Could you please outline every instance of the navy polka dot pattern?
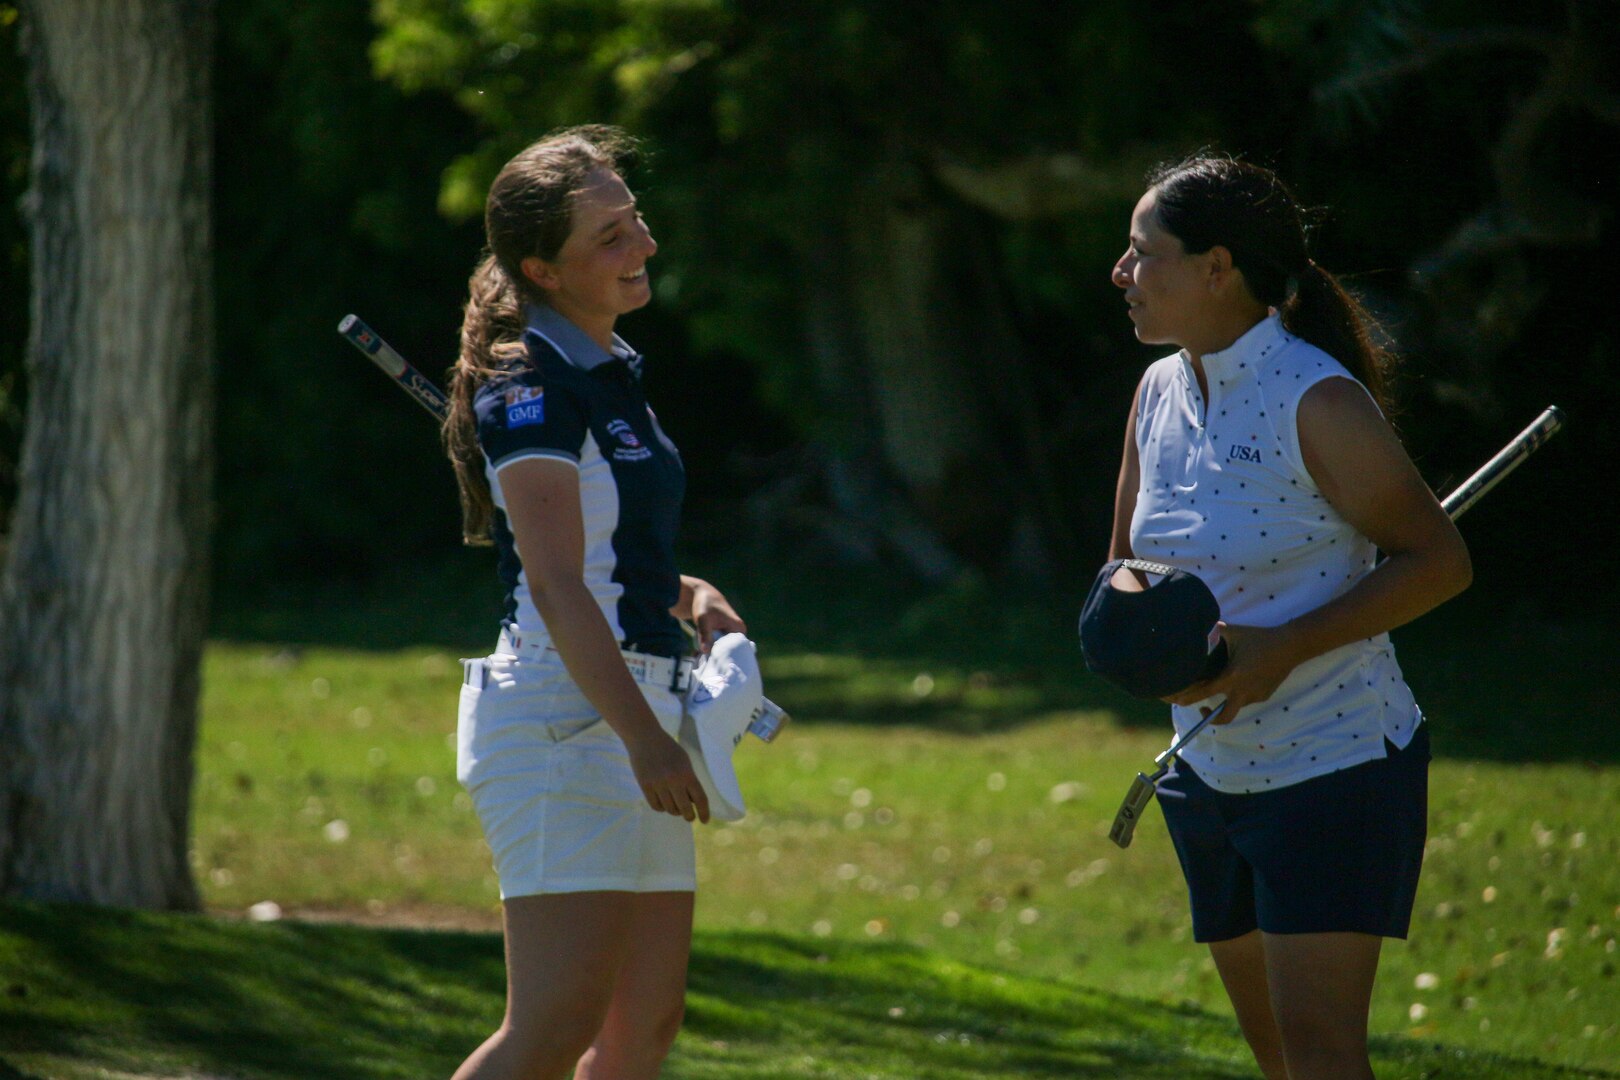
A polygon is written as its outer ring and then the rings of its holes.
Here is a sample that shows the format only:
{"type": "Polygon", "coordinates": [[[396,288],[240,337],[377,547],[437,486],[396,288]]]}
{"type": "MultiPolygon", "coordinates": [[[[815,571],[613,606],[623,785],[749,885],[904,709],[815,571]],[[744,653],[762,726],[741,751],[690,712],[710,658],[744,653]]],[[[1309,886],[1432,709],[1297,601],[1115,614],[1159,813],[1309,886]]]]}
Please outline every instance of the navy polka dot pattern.
{"type": "MultiPolygon", "coordinates": [[[[1141,473],[1130,533],[1134,555],[1191,570],[1205,580],[1220,603],[1223,619],[1234,624],[1276,626],[1320,606],[1352,587],[1373,566],[1375,548],[1332,509],[1305,468],[1293,419],[1303,395],[1322,379],[1351,376],[1328,355],[1287,333],[1275,315],[1259,323],[1228,349],[1201,358],[1210,395],[1207,403],[1191,362],[1180,352],[1153,363],[1143,379],[1135,435],[1141,473]]],[[[1383,737],[1404,747],[1421,717],[1385,634],[1314,658],[1294,671],[1269,701],[1247,707],[1238,715],[1256,722],[1207,728],[1181,755],[1215,789],[1234,793],[1283,786],[1383,756],[1383,737]]],[[[1198,707],[1173,709],[1178,732],[1199,719],[1198,707]]]]}

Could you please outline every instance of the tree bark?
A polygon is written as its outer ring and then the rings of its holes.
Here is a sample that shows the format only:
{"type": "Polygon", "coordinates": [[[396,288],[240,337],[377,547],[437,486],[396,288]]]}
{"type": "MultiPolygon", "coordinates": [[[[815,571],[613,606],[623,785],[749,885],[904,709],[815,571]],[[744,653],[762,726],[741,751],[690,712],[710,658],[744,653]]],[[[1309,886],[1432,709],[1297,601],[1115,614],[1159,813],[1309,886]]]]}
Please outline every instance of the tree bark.
{"type": "Polygon", "coordinates": [[[878,552],[886,548],[916,575],[926,581],[944,581],[959,572],[962,564],[933,529],[918,516],[885,459],[880,434],[885,427],[881,407],[868,376],[867,347],[860,328],[848,315],[850,307],[847,247],[841,237],[823,236],[800,252],[804,299],[804,330],[818,394],[828,413],[820,439],[820,472],[840,519],[827,524],[847,551],[878,552]]]}
{"type": "Polygon", "coordinates": [[[963,263],[990,256],[961,245],[967,211],[941,191],[923,169],[900,158],[880,162],[853,190],[845,258],[848,290],[844,307],[859,341],[882,460],[922,519],[957,556],[984,567],[998,564],[1024,503],[996,438],[998,411],[984,389],[987,382],[1004,377],[1004,366],[1022,364],[1024,357],[993,352],[980,331],[983,297],[963,263]]]}
{"type": "Polygon", "coordinates": [[[29,402],[7,560],[0,578],[0,895],[187,910],[199,903],[187,856],[201,651],[206,627],[213,340],[210,254],[212,1],[201,0],[24,0],[22,25],[33,128],[32,187],[24,203],[32,241],[32,323],[27,358],[29,402]]]}

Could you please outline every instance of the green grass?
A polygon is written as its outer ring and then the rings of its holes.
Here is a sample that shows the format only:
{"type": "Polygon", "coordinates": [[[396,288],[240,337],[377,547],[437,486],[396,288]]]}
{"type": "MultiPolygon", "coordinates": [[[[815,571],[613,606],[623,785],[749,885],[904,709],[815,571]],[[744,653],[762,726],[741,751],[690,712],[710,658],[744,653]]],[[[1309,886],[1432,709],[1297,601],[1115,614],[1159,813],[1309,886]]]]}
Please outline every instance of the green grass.
{"type": "MultiPolygon", "coordinates": [[[[1130,777],[1165,744],[1162,709],[1124,700],[1080,672],[1068,605],[1000,596],[975,581],[902,602],[883,582],[849,581],[837,589],[787,575],[744,578],[730,589],[762,645],[769,691],[797,720],[775,746],[746,742],[738,757],[752,812],[743,823],[699,830],[699,944],[693,972],[692,1016],[671,1076],[1250,1075],[1207,951],[1192,943],[1180,874],[1156,813],[1127,852],[1108,844],[1105,832],[1130,777]]],[[[1606,731],[1620,707],[1605,679],[1616,637],[1609,627],[1503,614],[1485,596],[1435,614],[1397,636],[1403,660],[1434,725],[1431,840],[1410,942],[1387,945],[1372,1014],[1383,1076],[1556,1076],[1620,1069],[1620,744],[1606,731]]],[[[472,589],[451,587],[331,608],[293,602],[228,609],[207,657],[194,818],[193,864],[210,909],[234,915],[271,900],[292,917],[491,928],[499,921],[495,883],[470,805],[452,777],[457,656],[484,652],[493,618],[482,564],[472,589]]],[[[26,970],[57,990],[0,998],[0,1049],[32,1030],[27,1057],[2,1059],[43,1076],[105,1075],[103,1068],[148,1075],[424,1075],[446,1071],[498,1017],[501,976],[496,938],[360,930],[292,920],[266,925],[24,909],[0,908],[0,990],[26,970]],[[99,955],[121,956],[111,979],[96,976],[99,955]],[[228,1053],[241,1033],[263,1058],[228,1053]],[[257,1017],[286,1014],[292,1035],[257,1017]]]]}
{"type": "MultiPolygon", "coordinates": [[[[497,1021],[502,1007],[501,951],[498,936],[283,923],[266,924],[13,903],[0,905],[0,1077],[18,1080],[124,1077],[373,1078],[444,1076],[497,1021]]],[[[697,939],[691,971],[688,1018],[665,1073],[676,1080],[773,1080],[784,1077],[969,1080],[1021,1077],[1232,1079],[1253,1074],[1246,1051],[1230,1022],[1193,1010],[1160,1005],[1019,972],[987,969],[914,947],[740,932],[706,932],[697,939]]],[[[1540,1078],[1596,1075],[1408,1040],[1379,1039],[1374,1062],[1385,1078],[1540,1078]]]]}
{"type": "MultiPolygon", "coordinates": [[[[800,711],[800,721],[773,747],[748,741],[738,755],[753,811],[741,824],[699,830],[700,928],[757,929],[821,939],[907,942],[969,962],[1099,986],[1160,1002],[1226,1010],[1207,952],[1193,943],[1179,871],[1157,815],[1150,815],[1128,852],[1109,845],[1105,834],[1127,780],[1162,745],[1160,733],[1122,726],[1105,710],[1054,711],[975,735],[912,724],[921,674],[933,678],[932,695],[994,695],[993,677],[822,654],[783,654],[767,662],[771,691],[800,711]],[[842,724],[829,719],[842,704],[892,721],[842,724]]],[[[367,918],[465,918],[495,925],[495,881],[468,802],[455,783],[449,741],[457,667],[450,655],[428,651],[377,654],[311,649],[295,660],[268,648],[220,646],[211,651],[196,807],[196,868],[210,906],[236,912],[270,899],[291,913],[351,912],[367,918]]],[[[1620,1060],[1620,856],[1620,770],[1567,764],[1511,764],[1440,759],[1433,769],[1430,848],[1410,942],[1387,946],[1373,1013],[1373,1028],[1586,1066],[1620,1060]]]]}

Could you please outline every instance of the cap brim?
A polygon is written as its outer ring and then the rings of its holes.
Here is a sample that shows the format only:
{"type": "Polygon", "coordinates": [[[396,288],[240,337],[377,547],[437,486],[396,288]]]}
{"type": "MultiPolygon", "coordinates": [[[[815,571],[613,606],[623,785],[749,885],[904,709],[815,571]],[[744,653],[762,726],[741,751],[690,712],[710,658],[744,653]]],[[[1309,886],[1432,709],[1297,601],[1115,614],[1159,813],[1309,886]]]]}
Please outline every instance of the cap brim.
{"type": "Polygon", "coordinates": [[[741,634],[728,634],[716,642],[702,667],[694,672],[692,691],[688,695],[680,741],[692,759],[695,771],[709,798],[711,817],[721,821],[741,820],[747,810],[733,764],[733,753],[763,702],[763,688],[753,643],[741,634]]]}

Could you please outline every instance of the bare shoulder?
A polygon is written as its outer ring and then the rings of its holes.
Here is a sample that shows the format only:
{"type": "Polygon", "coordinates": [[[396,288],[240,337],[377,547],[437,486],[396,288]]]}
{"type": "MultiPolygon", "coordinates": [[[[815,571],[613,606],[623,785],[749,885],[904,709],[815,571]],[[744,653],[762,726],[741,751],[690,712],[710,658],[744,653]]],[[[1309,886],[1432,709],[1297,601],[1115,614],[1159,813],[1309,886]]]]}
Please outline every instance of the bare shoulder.
{"type": "Polygon", "coordinates": [[[1311,442],[1380,435],[1393,441],[1395,433],[1364,386],[1348,376],[1332,376],[1319,381],[1306,390],[1298,406],[1298,424],[1302,446],[1311,442]]]}
{"type": "Polygon", "coordinates": [[[1433,501],[1395,432],[1363,385],[1348,377],[1331,377],[1318,382],[1302,395],[1297,416],[1300,448],[1307,471],[1328,501],[1365,534],[1378,540],[1384,533],[1375,520],[1382,511],[1395,508],[1414,513],[1418,503],[1433,501]]]}

